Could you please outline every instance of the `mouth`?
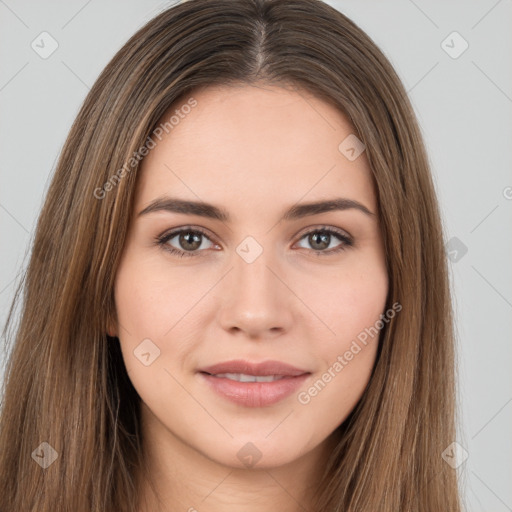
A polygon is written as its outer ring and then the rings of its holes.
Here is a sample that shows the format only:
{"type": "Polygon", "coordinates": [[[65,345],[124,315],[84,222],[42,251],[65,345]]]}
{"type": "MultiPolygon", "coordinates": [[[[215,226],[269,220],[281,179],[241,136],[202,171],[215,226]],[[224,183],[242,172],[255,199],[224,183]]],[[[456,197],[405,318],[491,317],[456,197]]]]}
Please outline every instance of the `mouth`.
{"type": "MultiPolygon", "coordinates": [[[[299,368],[283,362],[270,360],[257,363],[253,363],[245,360],[233,360],[215,364],[207,367],[202,368],[198,371],[215,376],[223,375],[232,376],[263,377],[283,378],[284,377],[295,377],[309,372],[307,370],[299,368]]],[[[239,380],[239,377],[234,377],[233,380],[239,380]]]]}
{"type": "Polygon", "coordinates": [[[218,378],[224,378],[235,381],[240,382],[272,382],[286,378],[290,378],[290,377],[279,375],[274,375],[260,376],[238,373],[227,373],[213,374],[205,373],[208,375],[218,378]]]}
{"type": "Polygon", "coordinates": [[[198,373],[214,392],[231,402],[248,407],[262,407],[274,404],[282,400],[298,389],[311,374],[311,372],[277,361],[267,361],[259,363],[253,363],[241,360],[222,362],[221,363],[200,369],[198,373]]]}

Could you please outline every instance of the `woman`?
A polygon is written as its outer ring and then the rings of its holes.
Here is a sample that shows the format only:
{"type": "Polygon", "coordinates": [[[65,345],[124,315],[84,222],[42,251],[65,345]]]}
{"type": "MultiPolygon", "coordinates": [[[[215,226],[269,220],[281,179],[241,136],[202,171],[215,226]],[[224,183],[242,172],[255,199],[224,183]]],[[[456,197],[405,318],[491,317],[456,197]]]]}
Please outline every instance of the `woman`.
{"type": "Polygon", "coordinates": [[[440,455],[454,439],[454,364],[451,308],[440,218],[425,151],[411,106],[396,73],[368,36],[338,11],[317,0],[190,0],[160,14],[134,35],[110,62],[89,93],[66,142],[41,215],[23,290],[23,309],[7,370],[0,436],[0,510],[145,511],[216,510],[403,511],[460,510],[456,474],[440,455]]]}

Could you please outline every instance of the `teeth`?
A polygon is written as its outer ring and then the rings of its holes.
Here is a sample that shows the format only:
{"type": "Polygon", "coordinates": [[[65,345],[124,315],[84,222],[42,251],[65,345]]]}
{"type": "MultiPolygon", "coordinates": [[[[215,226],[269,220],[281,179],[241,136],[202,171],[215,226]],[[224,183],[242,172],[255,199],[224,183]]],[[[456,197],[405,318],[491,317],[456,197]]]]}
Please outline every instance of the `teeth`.
{"type": "Polygon", "coordinates": [[[236,381],[241,382],[271,382],[285,378],[282,376],[275,375],[263,376],[257,376],[244,374],[230,373],[224,373],[222,374],[218,374],[213,376],[220,378],[225,378],[236,381]]]}

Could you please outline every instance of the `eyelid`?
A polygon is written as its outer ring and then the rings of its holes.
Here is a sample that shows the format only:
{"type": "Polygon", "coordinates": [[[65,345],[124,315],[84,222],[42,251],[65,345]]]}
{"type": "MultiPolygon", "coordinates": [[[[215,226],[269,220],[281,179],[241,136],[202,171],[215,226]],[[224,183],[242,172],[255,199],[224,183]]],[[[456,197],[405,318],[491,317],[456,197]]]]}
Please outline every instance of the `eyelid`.
{"type": "MultiPolygon", "coordinates": [[[[295,234],[290,237],[290,241],[297,237],[301,238],[311,232],[324,230],[329,231],[333,231],[350,239],[353,240],[352,236],[348,231],[334,226],[314,224],[304,228],[297,234],[295,234]]],[[[208,229],[197,226],[191,225],[185,225],[169,229],[165,231],[157,237],[159,239],[168,238],[169,236],[178,234],[182,231],[186,231],[186,230],[199,232],[211,241],[216,238],[208,229]]]]}
{"type": "MultiPolygon", "coordinates": [[[[188,225],[173,228],[168,230],[156,237],[156,242],[165,250],[179,256],[201,256],[206,250],[190,251],[185,251],[171,246],[165,247],[168,241],[183,232],[195,232],[202,235],[215,245],[221,245],[215,242],[215,237],[210,234],[209,230],[201,227],[188,225]]],[[[345,230],[332,226],[316,224],[306,227],[298,234],[294,235],[291,239],[298,238],[297,243],[301,241],[307,235],[317,232],[327,232],[338,237],[341,243],[338,248],[322,251],[312,249],[308,250],[318,256],[334,254],[347,248],[353,246],[354,242],[352,235],[345,230]]]]}
{"type": "MultiPolygon", "coordinates": [[[[199,233],[209,240],[212,244],[217,245],[221,245],[215,242],[215,237],[206,229],[201,227],[189,225],[185,225],[169,229],[164,232],[156,237],[156,241],[157,241],[163,244],[178,235],[182,232],[195,232],[199,233]]],[[[195,251],[197,254],[204,251],[195,251]]]]}
{"type": "Polygon", "coordinates": [[[352,235],[347,231],[341,228],[329,225],[323,224],[314,224],[303,228],[303,231],[299,231],[299,234],[293,236],[292,239],[297,236],[300,238],[312,232],[321,231],[323,230],[337,233],[337,234],[353,240],[352,235]]]}

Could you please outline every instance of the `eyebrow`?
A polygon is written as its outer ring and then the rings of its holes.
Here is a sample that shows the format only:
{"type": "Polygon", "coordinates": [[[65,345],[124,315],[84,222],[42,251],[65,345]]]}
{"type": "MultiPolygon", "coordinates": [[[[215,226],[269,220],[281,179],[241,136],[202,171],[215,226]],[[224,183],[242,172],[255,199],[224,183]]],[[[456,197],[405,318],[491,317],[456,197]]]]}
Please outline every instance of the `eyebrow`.
{"type": "MultiPolygon", "coordinates": [[[[224,209],[208,203],[199,201],[184,200],[165,196],[156,199],[137,214],[140,216],[154,212],[165,211],[199,216],[230,223],[230,214],[224,209]]],[[[354,200],[345,198],[334,198],[327,200],[293,205],[284,214],[281,219],[288,221],[294,220],[331,211],[341,211],[354,209],[374,218],[375,214],[362,204],[354,200]]]]}

